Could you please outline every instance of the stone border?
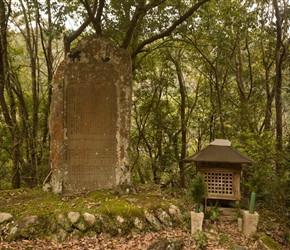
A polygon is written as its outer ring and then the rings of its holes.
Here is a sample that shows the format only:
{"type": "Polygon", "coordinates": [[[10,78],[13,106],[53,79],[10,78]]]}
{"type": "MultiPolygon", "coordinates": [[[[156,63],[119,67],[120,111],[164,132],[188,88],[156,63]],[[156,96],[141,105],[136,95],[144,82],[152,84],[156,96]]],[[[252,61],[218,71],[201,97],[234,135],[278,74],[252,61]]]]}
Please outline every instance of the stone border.
{"type": "Polygon", "coordinates": [[[133,216],[129,218],[124,218],[119,215],[107,214],[103,215],[97,214],[91,214],[87,212],[81,213],[77,211],[72,211],[67,214],[57,214],[50,217],[44,217],[32,215],[19,219],[8,213],[0,213],[0,233],[7,241],[11,241],[23,239],[32,239],[40,237],[50,237],[59,242],[62,242],[70,236],[79,237],[87,235],[91,236],[103,233],[109,234],[112,236],[125,235],[133,231],[141,232],[148,230],[161,230],[181,225],[183,222],[183,216],[179,208],[172,203],[167,211],[161,208],[153,210],[144,210],[142,216],[133,216]]]}

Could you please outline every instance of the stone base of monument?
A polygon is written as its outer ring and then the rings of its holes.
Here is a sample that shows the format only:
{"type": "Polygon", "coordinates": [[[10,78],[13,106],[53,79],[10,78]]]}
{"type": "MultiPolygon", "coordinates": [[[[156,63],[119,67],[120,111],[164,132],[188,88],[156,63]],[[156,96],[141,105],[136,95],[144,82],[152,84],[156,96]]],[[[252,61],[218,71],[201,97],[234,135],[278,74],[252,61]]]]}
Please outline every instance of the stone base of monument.
{"type": "Polygon", "coordinates": [[[203,220],[204,218],[204,214],[203,212],[197,213],[193,211],[191,211],[191,234],[194,234],[197,230],[202,231],[203,220]]]}
{"type": "Polygon", "coordinates": [[[254,214],[250,214],[249,211],[245,211],[247,210],[243,211],[243,228],[242,232],[246,237],[250,237],[251,236],[256,232],[259,218],[259,214],[256,212],[254,214]]]}

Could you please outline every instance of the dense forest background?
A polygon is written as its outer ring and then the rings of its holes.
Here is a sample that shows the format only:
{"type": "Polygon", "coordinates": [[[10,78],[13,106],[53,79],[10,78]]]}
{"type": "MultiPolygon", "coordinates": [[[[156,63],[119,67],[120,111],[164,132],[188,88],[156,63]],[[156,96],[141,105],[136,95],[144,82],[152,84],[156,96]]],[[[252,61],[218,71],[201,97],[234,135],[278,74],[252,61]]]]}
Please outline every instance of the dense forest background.
{"type": "Polygon", "coordinates": [[[0,104],[1,110],[0,123],[0,189],[41,186],[50,171],[48,121],[53,77],[59,63],[81,37],[93,34],[109,37],[116,45],[128,50],[132,54],[133,92],[130,154],[133,183],[155,183],[164,187],[186,187],[192,177],[194,165],[186,164],[181,160],[201,149],[217,138],[230,140],[235,148],[253,158],[257,162],[252,166],[244,167],[242,187],[245,195],[249,192],[248,184],[255,183],[258,187],[258,197],[260,205],[289,214],[290,196],[290,64],[289,44],[290,6],[288,0],[197,0],[81,0],[77,1],[65,0],[0,0],[0,53],[0,104]]]}

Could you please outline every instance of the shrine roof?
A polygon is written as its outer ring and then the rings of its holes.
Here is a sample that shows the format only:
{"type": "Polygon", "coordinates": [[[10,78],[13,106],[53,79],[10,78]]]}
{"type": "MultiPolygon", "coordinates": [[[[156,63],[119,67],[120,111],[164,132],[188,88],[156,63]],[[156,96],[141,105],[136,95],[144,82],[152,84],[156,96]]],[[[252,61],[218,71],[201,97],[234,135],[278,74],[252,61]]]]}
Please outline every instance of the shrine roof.
{"type": "Polygon", "coordinates": [[[221,139],[217,139],[209,144],[208,146],[191,156],[184,159],[185,162],[213,162],[234,163],[247,164],[251,164],[255,161],[254,160],[243,154],[231,146],[231,142],[228,140],[221,139]]]}

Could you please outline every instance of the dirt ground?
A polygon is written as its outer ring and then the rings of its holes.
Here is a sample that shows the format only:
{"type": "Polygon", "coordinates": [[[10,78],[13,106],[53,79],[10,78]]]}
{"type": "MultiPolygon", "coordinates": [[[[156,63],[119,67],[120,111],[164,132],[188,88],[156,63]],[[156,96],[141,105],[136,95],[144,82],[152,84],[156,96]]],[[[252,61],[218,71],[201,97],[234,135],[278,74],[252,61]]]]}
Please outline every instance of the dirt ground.
{"type": "Polygon", "coordinates": [[[140,234],[134,233],[124,237],[108,237],[104,235],[100,235],[99,237],[86,237],[79,239],[70,238],[61,244],[49,239],[25,240],[10,243],[0,242],[1,250],[12,249],[58,249],[87,250],[145,250],[155,242],[161,239],[175,239],[181,240],[184,244],[183,250],[198,249],[199,244],[206,245],[204,249],[218,250],[227,249],[234,249],[234,246],[242,246],[248,249],[259,249],[258,242],[253,239],[246,239],[238,230],[236,221],[221,220],[217,221],[210,221],[205,225],[204,232],[206,236],[206,241],[201,238],[195,239],[188,230],[180,228],[155,232],[149,232],[140,234]]]}

